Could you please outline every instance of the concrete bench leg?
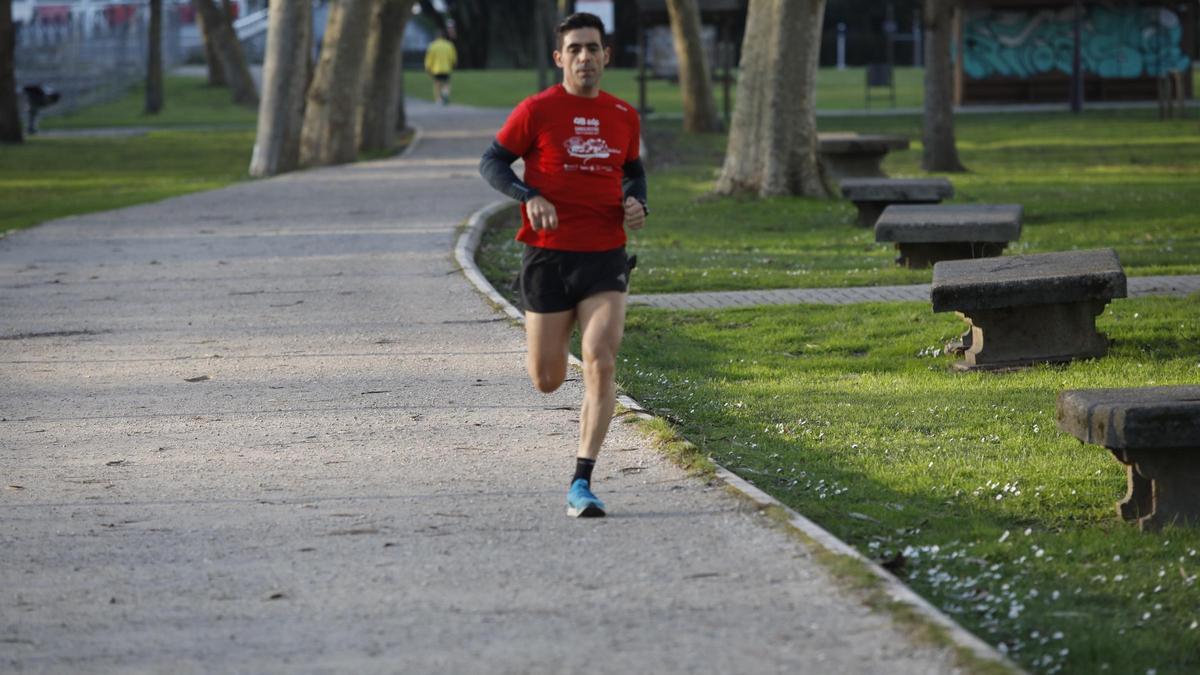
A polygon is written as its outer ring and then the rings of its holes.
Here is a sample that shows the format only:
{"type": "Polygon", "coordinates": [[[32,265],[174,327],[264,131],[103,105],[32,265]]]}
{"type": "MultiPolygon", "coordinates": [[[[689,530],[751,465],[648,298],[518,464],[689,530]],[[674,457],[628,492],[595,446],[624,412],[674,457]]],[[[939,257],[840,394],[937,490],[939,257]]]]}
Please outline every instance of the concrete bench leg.
{"type": "Polygon", "coordinates": [[[900,254],[895,260],[898,265],[913,269],[927,268],[939,261],[982,258],[999,256],[1008,244],[1000,242],[922,242],[918,243],[898,242],[895,245],[900,254]]]}
{"type": "Polygon", "coordinates": [[[994,369],[1023,367],[1046,362],[1065,362],[1077,359],[1104,356],[1108,347],[1108,339],[1096,330],[1095,319],[1103,310],[1107,301],[1094,300],[1076,303],[1050,304],[974,311],[969,315],[958,313],[971,327],[971,336],[963,360],[953,363],[956,370],[994,369]]]}
{"type": "Polygon", "coordinates": [[[836,181],[846,178],[883,178],[887,177],[881,167],[882,160],[887,153],[872,154],[859,152],[852,154],[841,154],[823,153],[819,154],[819,158],[825,170],[826,176],[836,181]]]}
{"type": "Polygon", "coordinates": [[[854,202],[858,212],[857,224],[862,227],[867,228],[873,228],[878,220],[884,209],[893,204],[916,205],[939,204],[941,200],[931,200],[933,201],[876,202],[868,201],[854,202]]]}
{"type": "Polygon", "coordinates": [[[1163,450],[1111,450],[1117,459],[1127,465],[1128,479],[1128,493],[1125,499],[1117,504],[1118,512],[1123,519],[1136,521],[1143,531],[1159,530],[1168,525],[1200,525],[1200,468],[1200,461],[1196,460],[1195,451],[1163,450]]]}

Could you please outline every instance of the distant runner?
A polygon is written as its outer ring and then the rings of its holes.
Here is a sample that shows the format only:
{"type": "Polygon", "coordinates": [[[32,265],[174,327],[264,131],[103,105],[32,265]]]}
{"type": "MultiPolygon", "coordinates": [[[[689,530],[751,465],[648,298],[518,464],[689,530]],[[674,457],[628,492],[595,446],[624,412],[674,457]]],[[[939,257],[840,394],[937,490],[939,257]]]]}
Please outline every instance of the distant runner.
{"type": "Polygon", "coordinates": [[[567,375],[569,341],[574,324],[581,329],[585,392],[580,417],[580,436],[575,470],[567,496],[569,517],[603,517],[606,507],[591,491],[591,474],[611,420],[615,404],[615,362],[623,334],[629,276],[634,261],[625,254],[626,228],[640,229],[645,222],[647,189],[644,169],[639,157],[640,121],[633,106],[600,90],[599,82],[610,57],[601,20],[593,14],[579,13],[567,17],[557,28],[558,48],[552,56],[563,72],[563,82],[526,99],[517,106],[481,160],[480,172],[495,189],[522,202],[522,226],[515,238],[526,244],[520,277],[528,343],[527,368],[534,385],[545,394],[557,390],[567,375]],[[517,178],[510,165],[519,158],[525,159],[524,181],[517,178]]]}
{"type": "Polygon", "coordinates": [[[457,63],[457,53],[453,43],[447,38],[452,37],[451,28],[447,27],[427,48],[424,61],[425,69],[433,79],[433,90],[434,100],[442,105],[448,105],[451,91],[450,78],[453,70],[457,63]]]}

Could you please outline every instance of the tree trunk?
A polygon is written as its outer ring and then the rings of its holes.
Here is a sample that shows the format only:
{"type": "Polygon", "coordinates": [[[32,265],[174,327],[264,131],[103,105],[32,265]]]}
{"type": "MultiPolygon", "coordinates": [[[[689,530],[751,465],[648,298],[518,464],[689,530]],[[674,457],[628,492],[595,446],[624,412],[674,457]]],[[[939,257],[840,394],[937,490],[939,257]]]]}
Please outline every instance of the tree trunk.
{"type": "Polygon", "coordinates": [[[683,129],[688,132],[716,132],[720,126],[711,84],[711,71],[701,37],[701,22],[696,0],[667,0],[667,6],[679,70],[680,86],[684,110],[683,129]]]}
{"type": "Polygon", "coordinates": [[[361,79],[367,34],[375,0],[332,0],[318,63],[308,92],[301,141],[301,164],[318,165],[353,162],[357,155],[356,129],[361,97],[361,79]]]}
{"type": "Polygon", "coordinates": [[[242,48],[232,28],[232,23],[215,4],[214,0],[192,0],[197,12],[203,16],[204,25],[212,42],[225,79],[231,87],[232,100],[237,104],[257,107],[259,100],[255,85],[246,62],[242,48]]]}
{"type": "Polygon", "coordinates": [[[532,57],[537,70],[538,84],[537,92],[549,88],[548,60],[549,54],[547,50],[550,41],[546,39],[546,26],[548,26],[549,7],[546,0],[533,0],[533,22],[532,57]]]}
{"type": "Polygon", "coordinates": [[[149,24],[147,72],[145,91],[144,113],[149,114],[157,114],[162,110],[164,103],[163,65],[162,54],[162,0],[149,0],[150,19],[149,24]]]}
{"type": "Polygon", "coordinates": [[[193,6],[196,10],[195,15],[195,20],[203,42],[207,68],[207,80],[209,86],[218,87],[224,87],[228,84],[225,78],[224,72],[207,25],[203,20],[203,16],[193,0],[193,6]]]}
{"type": "Polygon", "coordinates": [[[19,108],[19,99],[16,89],[14,61],[15,57],[15,29],[12,18],[12,4],[10,0],[0,0],[0,142],[17,144],[24,141],[19,108]]]}
{"type": "Polygon", "coordinates": [[[825,0],[750,0],[736,100],[724,166],[715,186],[717,194],[754,193],[764,196],[793,194],[825,197],[831,194],[818,162],[815,105],[815,87],[825,0]]]}
{"type": "Polygon", "coordinates": [[[459,59],[459,68],[486,68],[490,48],[491,18],[493,12],[505,11],[493,0],[457,0],[449,6],[448,14],[454,21],[454,35],[450,38],[456,49],[459,59]]]}
{"type": "Polygon", "coordinates": [[[364,67],[364,81],[359,150],[365,151],[380,151],[393,149],[396,143],[396,121],[400,104],[400,81],[402,77],[402,55],[401,51],[403,34],[412,10],[412,0],[380,0],[371,27],[364,67]]]}
{"type": "Polygon", "coordinates": [[[256,140],[248,172],[253,176],[263,177],[293,171],[300,165],[300,139],[304,116],[305,95],[308,83],[308,57],[312,41],[312,3],[308,0],[274,0],[271,8],[263,71],[263,96],[258,116],[256,140]]]}
{"type": "Polygon", "coordinates": [[[957,0],[925,0],[923,16],[925,36],[924,106],[922,167],[928,171],[959,172],[968,170],[960,163],[957,151],[954,127],[954,79],[951,55],[951,37],[957,0]]]}
{"type": "MultiPolygon", "coordinates": [[[[401,63],[400,73],[396,80],[397,90],[397,108],[394,120],[394,130],[397,135],[404,133],[407,129],[407,121],[405,105],[405,79],[403,75],[403,64],[401,63]]],[[[403,53],[401,50],[401,61],[403,60],[403,53]]]]}

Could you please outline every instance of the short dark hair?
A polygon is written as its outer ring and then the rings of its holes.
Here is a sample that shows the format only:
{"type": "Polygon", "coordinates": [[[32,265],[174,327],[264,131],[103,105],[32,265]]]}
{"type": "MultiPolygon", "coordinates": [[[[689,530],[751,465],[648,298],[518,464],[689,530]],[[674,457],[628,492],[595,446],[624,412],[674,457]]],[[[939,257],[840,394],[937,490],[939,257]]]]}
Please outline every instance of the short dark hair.
{"type": "Polygon", "coordinates": [[[598,30],[601,36],[602,45],[606,45],[606,37],[605,28],[602,20],[597,16],[593,14],[584,12],[580,12],[569,15],[560,22],[556,29],[558,48],[562,49],[564,36],[570,31],[583,28],[593,28],[598,30]]]}

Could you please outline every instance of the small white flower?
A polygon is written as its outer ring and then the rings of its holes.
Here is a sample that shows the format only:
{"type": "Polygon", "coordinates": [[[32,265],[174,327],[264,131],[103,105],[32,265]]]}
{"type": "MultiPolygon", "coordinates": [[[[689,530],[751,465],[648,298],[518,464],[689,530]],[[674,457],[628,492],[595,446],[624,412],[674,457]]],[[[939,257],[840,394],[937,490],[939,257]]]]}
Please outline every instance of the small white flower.
{"type": "Polygon", "coordinates": [[[1001,536],[998,541],[998,543],[1002,543],[1007,540],[1010,535],[1010,533],[1007,529],[1001,536]]]}
{"type": "Polygon", "coordinates": [[[1031,534],[1032,530],[1031,528],[1027,528],[1024,532],[1025,537],[1026,536],[1028,536],[1031,534]]]}

